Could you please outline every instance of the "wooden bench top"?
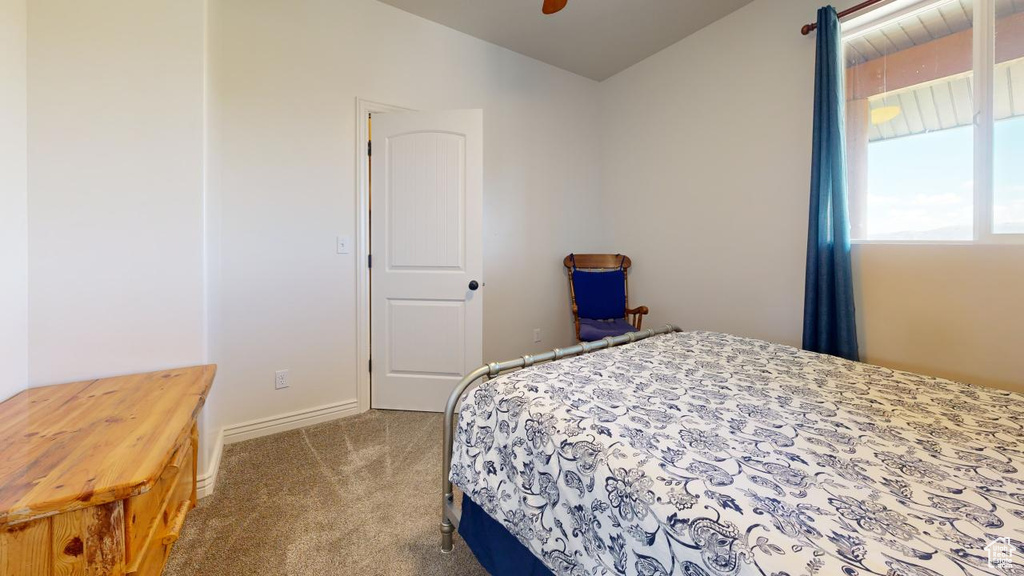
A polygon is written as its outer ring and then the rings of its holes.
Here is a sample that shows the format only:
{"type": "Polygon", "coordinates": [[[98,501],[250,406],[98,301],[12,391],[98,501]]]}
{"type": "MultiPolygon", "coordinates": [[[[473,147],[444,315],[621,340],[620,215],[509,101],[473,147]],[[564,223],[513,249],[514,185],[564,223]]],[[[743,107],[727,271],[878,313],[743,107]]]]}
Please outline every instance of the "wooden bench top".
{"type": "Polygon", "coordinates": [[[0,527],[71,510],[104,504],[146,492],[169,463],[175,447],[190,431],[211,387],[216,370],[215,364],[27,389],[0,404],[0,527]]]}

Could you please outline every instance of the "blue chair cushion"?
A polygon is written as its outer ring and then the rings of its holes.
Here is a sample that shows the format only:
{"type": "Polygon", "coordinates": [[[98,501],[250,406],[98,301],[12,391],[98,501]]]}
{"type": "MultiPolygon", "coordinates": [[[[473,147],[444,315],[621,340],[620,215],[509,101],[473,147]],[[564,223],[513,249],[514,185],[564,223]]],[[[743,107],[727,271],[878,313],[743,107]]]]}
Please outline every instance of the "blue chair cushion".
{"type": "Polygon", "coordinates": [[[631,324],[623,318],[619,318],[608,320],[601,320],[584,318],[580,317],[580,337],[581,341],[596,341],[611,336],[618,336],[636,330],[631,324]]]}
{"type": "Polygon", "coordinates": [[[575,270],[572,277],[579,318],[598,319],[624,318],[626,302],[625,281],[624,272],[620,269],[609,271],[603,271],[575,270]]]}

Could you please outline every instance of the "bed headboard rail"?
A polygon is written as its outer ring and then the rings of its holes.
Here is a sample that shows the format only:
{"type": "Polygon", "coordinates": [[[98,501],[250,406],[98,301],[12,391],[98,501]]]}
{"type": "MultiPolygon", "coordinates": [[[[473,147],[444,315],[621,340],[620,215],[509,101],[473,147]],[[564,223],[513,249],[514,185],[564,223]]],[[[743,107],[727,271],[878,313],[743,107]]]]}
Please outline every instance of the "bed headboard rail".
{"type": "Polygon", "coordinates": [[[472,371],[460,381],[449,396],[444,413],[442,457],[442,519],[440,528],[442,535],[441,552],[446,553],[451,552],[453,545],[453,534],[460,521],[461,510],[455,506],[453,486],[450,480],[450,474],[454,437],[454,428],[457,408],[465,392],[478,380],[486,376],[492,378],[504,373],[542,363],[631,343],[662,334],[682,331],[677,326],[666,325],[658,329],[649,329],[591,342],[584,342],[570,347],[556,349],[536,355],[528,355],[512,360],[487,364],[472,371]]]}

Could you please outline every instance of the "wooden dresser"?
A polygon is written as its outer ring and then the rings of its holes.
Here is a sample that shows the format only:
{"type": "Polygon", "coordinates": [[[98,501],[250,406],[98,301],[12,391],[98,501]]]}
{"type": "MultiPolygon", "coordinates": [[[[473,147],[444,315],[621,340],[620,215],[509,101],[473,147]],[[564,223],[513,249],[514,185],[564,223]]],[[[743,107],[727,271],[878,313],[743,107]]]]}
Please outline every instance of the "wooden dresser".
{"type": "Polygon", "coordinates": [[[189,510],[196,504],[197,419],[214,379],[216,365],[209,365],[30,389],[0,404],[0,576],[56,576],[159,575],[189,510]]]}

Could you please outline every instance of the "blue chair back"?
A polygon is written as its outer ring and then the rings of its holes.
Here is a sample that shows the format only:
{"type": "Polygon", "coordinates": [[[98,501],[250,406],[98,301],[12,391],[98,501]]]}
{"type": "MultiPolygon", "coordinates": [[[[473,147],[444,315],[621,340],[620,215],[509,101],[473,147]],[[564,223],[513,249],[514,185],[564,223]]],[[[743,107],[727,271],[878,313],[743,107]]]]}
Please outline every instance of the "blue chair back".
{"type": "Polygon", "coordinates": [[[576,269],[574,264],[571,275],[578,313],[581,318],[596,319],[605,319],[624,318],[627,302],[625,269],[620,265],[621,268],[601,271],[576,269]]]}

